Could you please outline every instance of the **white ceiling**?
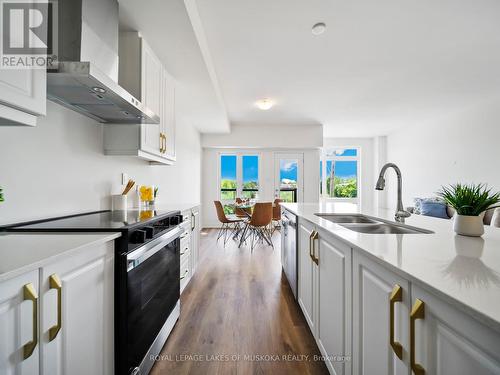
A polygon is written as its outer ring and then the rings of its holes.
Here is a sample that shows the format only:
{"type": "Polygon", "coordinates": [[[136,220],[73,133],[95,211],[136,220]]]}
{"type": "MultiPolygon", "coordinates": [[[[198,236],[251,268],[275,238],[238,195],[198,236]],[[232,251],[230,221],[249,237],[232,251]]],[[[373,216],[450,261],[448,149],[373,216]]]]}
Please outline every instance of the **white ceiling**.
{"type": "Polygon", "coordinates": [[[143,1],[133,0],[119,0],[120,10],[120,29],[140,31],[143,36],[161,60],[168,71],[177,80],[176,96],[177,114],[181,119],[193,125],[202,132],[229,132],[229,124],[224,105],[218,92],[218,84],[212,80],[189,18],[183,0],[147,0],[143,1]]]}
{"type": "MultiPolygon", "coordinates": [[[[414,126],[500,94],[500,2],[496,0],[359,0],[351,1],[319,0],[195,0],[214,67],[231,123],[256,125],[323,124],[326,136],[346,137],[385,134],[401,127],[414,126]],[[273,98],[278,104],[270,111],[259,111],[252,103],[263,97],[273,98]],[[312,25],[320,21],[325,22],[328,28],[325,34],[316,37],[311,34],[312,25]]],[[[137,3],[134,10],[147,13],[145,3],[132,0],[120,0],[128,4],[137,3]]],[[[169,35],[157,35],[151,30],[154,45],[161,45],[169,35]]],[[[148,25],[144,24],[144,32],[149,31],[148,25]]],[[[184,77],[195,80],[199,77],[184,77]]]]}

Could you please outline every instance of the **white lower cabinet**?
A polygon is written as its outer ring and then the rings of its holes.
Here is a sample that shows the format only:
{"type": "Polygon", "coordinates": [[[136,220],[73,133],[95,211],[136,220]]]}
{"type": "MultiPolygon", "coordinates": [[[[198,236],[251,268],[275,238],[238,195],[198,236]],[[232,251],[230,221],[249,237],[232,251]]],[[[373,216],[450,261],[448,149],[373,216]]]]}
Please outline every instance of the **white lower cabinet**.
{"type": "Polygon", "coordinates": [[[39,276],[38,269],[0,283],[0,375],[34,375],[39,374],[39,366],[38,323],[39,288],[38,284],[39,276]]]}
{"type": "Polygon", "coordinates": [[[180,238],[180,289],[182,293],[194,274],[195,273],[199,258],[199,246],[200,230],[199,209],[198,206],[182,211],[183,221],[181,224],[182,231],[180,238]]]}
{"type": "Polygon", "coordinates": [[[317,231],[314,225],[299,218],[299,273],[298,302],[315,337],[322,355],[330,372],[337,375],[351,373],[350,357],[351,343],[351,249],[335,240],[329,235],[322,231],[317,231]]]}
{"type": "Polygon", "coordinates": [[[355,251],[353,257],[353,374],[368,375],[409,374],[409,340],[408,333],[410,306],[410,295],[409,282],[355,251]]]}
{"type": "Polygon", "coordinates": [[[114,366],[113,346],[114,342],[114,318],[113,314],[114,298],[113,286],[114,262],[114,250],[113,241],[88,248],[76,254],[39,269],[0,283],[0,374],[41,374],[46,375],[69,374],[112,374],[114,366]]]}
{"type": "Polygon", "coordinates": [[[310,255],[311,241],[311,236],[314,230],[314,226],[310,223],[299,218],[298,225],[298,297],[297,295],[298,302],[303,312],[307,322],[314,335],[316,332],[316,324],[314,304],[314,292],[316,288],[315,284],[317,281],[317,269],[316,265],[312,260],[310,255]]]}
{"type": "Polygon", "coordinates": [[[411,290],[413,305],[413,317],[410,323],[414,324],[415,356],[415,367],[422,370],[414,374],[465,375],[500,375],[500,334],[490,329],[448,303],[441,300],[434,295],[412,284],[411,290]]]}
{"type": "Polygon", "coordinates": [[[500,374],[500,334],[490,329],[469,315],[431,293],[403,278],[385,267],[355,251],[353,257],[353,374],[380,375],[392,374],[439,375],[487,375],[500,374]]]}
{"type": "Polygon", "coordinates": [[[46,375],[111,374],[113,370],[114,294],[113,290],[114,280],[114,266],[113,243],[110,242],[42,268],[40,274],[41,307],[40,312],[41,374],[46,375]]]}
{"type": "Polygon", "coordinates": [[[313,250],[317,254],[318,270],[317,297],[317,340],[319,348],[331,373],[338,375],[351,373],[351,292],[351,249],[335,240],[326,233],[319,231],[315,242],[318,247],[313,250]]]}
{"type": "Polygon", "coordinates": [[[200,237],[201,227],[200,212],[198,207],[196,207],[191,210],[191,255],[192,273],[194,274],[196,270],[199,259],[199,255],[200,237]]]}

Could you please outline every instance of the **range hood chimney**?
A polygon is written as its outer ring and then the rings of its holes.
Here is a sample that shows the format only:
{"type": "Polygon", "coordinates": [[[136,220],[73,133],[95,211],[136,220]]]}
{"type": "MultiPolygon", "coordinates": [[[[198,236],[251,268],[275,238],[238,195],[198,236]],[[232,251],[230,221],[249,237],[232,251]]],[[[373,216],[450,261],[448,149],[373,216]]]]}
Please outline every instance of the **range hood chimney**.
{"type": "Polygon", "coordinates": [[[118,2],[114,0],[66,0],[58,2],[57,33],[54,37],[54,50],[59,61],[47,70],[47,91],[48,99],[103,123],[133,124],[146,123],[159,123],[160,119],[158,115],[149,109],[118,84],[118,46],[119,42],[118,25],[118,2]]]}

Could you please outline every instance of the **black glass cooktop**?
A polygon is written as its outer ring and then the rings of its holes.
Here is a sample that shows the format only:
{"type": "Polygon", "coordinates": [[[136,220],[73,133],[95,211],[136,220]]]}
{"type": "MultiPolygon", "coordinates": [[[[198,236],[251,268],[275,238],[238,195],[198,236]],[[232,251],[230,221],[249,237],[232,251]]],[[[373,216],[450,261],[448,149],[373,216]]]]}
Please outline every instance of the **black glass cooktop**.
{"type": "Polygon", "coordinates": [[[37,230],[44,231],[72,231],[120,231],[144,225],[152,221],[160,220],[163,217],[178,213],[178,211],[144,210],[129,210],[125,211],[101,211],[66,217],[51,219],[13,227],[8,230],[37,231],[37,230]]]}

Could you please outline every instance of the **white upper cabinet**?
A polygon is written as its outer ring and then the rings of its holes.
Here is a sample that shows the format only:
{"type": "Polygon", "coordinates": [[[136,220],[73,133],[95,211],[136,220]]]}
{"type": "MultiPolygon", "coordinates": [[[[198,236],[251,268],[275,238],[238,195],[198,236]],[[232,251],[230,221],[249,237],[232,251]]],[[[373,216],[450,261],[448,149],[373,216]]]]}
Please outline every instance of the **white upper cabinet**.
{"type": "Polygon", "coordinates": [[[0,69],[0,125],[20,125],[35,126],[37,116],[46,115],[46,69],[0,69]]]}
{"type": "Polygon", "coordinates": [[[175,94],[175,80],[170,76],[166,70],[163,70],[163,94],[160,130],[164,139],[164,146],[163,153],[165,157],[175,162],[176,154],[175,134],[176,129],[175,94]]]}
{"type": "Polygon", "coordinates": [[[119,72],[119,84],[160,117],[160,124],[142,124],[134,126],[113,125],[109,124],[104,127],[104,150],[107,155],[135,155],[154,163],[171,164],[175,161],[175,81],[164,68],[152,49],[138,32],[128,32],[120,32],[119,53],[120,57],[119,72]]]}

